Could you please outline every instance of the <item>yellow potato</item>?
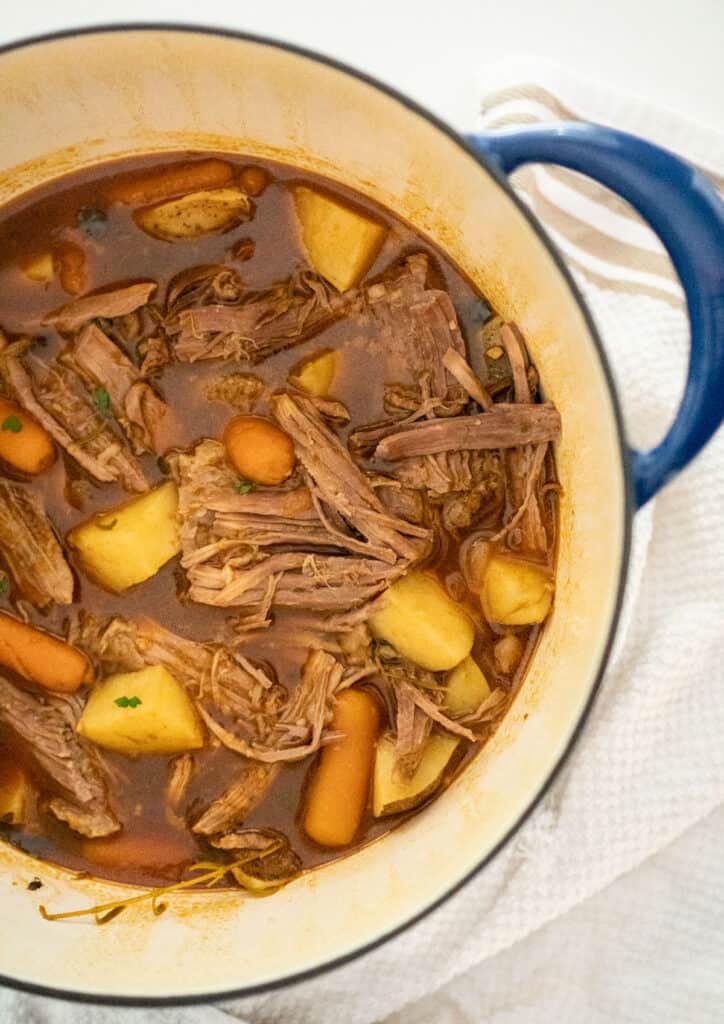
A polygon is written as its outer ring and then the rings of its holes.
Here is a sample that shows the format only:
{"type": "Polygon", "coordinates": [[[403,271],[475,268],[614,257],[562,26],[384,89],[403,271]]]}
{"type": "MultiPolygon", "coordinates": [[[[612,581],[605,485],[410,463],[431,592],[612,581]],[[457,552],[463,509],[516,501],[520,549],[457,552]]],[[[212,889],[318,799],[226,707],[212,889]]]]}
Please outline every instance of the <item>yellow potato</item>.
{"type": "Polygon", "coordinates": [[[8,750],[0,752],[0,821],[13,825],[20,825],[25,821],[30,790],[30,784],[25,771],[17,762],[16,757],[8,750]]]}
{"type": "Polygon", "coordinates": [[[180,551],[180,544],[176,516],[178,497],[176,485],[170,481],[116,508],[97,514],[71,531],[67,538],[69,545],[77,552],[82,568],[102,585],[113,591],[122,591],[149,578],[180,551]]]}
{"type": "Polygon", "coordinates": [[[381,737],[377,745],[375,758],[373,792],[373,812],[375,817],[411,810],[434,792],[442,781],[445,770],[460,741],[458,737],[448,734],[431,733],[425,745],[419,766],[410,780],[400,779],[395,769],[395,737],[388,733],[381,737]]]}
{"type": "Polygon", "coordinates": [[[433,671],[441,671],[451,669],[470,653],[474,637],[473,623],[463,609],[450,598],[442,586],[435,578],[420,571],[412,571],[394,583],[384,595],[382,608],[370,617],[369,626],[374,636],[388,642],[402,655],[421,667],[433,671]]]}
{"type": "Polygon", "coordinates": [[[344,291],[356,285],[372,264],[380,249],[387,233],[386,227],[325,194],[309,188],[300,186],[293,189],[295,206],[301,230],[302,241],[311,265],[325,278],[340,291],[344,291]]]}
{"type": "Polygon", "coordinates": [[[142,230],[159,239],[172,242],[198,238],[203,235],[223,232],[231,228],[249,215],[251,208],[249,197],[242,190],[230,187],[195,192],[182,197],[138,210],[134,215],[135,222],[142,230]]]}
{"type": "Polygon", "coordinates": [[[338,353],[332,350],[326,350],[312,355],[296,364],[289,373],[289,380],[291,384],[315,396],[326,397],[330,394],[333,380],[337,369],[338,353]]]}
{"type": "Polygon", "coordinates": [[[479,706],[490,694],[490,687],[482,671],[472,657],[468,656],[449,672],[446,680],[445,711],[453,717],[460,717],[476,710],[479,706]]]}
{"type": "Polygon", "coordinates": [[[35,255],[22,265],[22,270],[26,277],[35,282],[39,283],[48,284],[53,280],[55,273],[53,253],[49,250],[35,255]]]}
{"type": "Polygon", "coordinates": [[[555,587],[553,579],[544,568],[501,555],[495,555],[487,562],[481,590],[481,601],[484,613],[489,622],[505,625],[527,625],[542,622],[547,616],[551,606],[555,587]]]}
{"type": "Polygon", "coordinates": [[[134,672],[112,675],[94,687],[78,723],[77,733],[101,747],[127,754],[170,754],[203,747],[204,733],[193,705],[183,688],[165,667],[156,664],[134,672]]]}

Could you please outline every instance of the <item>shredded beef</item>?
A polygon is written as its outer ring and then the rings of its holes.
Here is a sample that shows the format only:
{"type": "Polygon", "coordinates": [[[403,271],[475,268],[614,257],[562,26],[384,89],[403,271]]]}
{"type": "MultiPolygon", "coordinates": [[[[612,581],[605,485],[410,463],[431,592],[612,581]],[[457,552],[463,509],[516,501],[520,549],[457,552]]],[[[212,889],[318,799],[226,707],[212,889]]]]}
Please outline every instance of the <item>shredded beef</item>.
{"type": "Polygon", "coordinates": [[[105,318],[110,319],[130,314],[149,301],[157,287],[155,282],[147,281],[79,298],[50,313],[44,319],[42,323],[53,326],[59,331],[65,333],[70,332],[97,318],[105,318]]]}
{"type": "Polygon", "coordinates": [[[3,371],[18,400],[77,462],[96,479],[102,482],[119,481],[127,490],[138,492],[148,490],[148,484],[138,462],[93,404],[91,398],[84,390],[78,377],[67,367],[60,365],[49,367],[30,355],[24,361],[17,355],[6,353],[3,362],[3,371]]]}
{"type": "Polygon", "coordinates": [[[23,597],[39,608],[44,609],[53,604],[69,604],[73,601],[74,580],[60,544],[46,516],[41,497],[28,489],[5,480],[0,480],[0,551],[23,597]]]}
{"type": "Polygon", "coordinates": [[[158,432],[162,422],[168,411],[166,404],[143,378],[141,373],[121,350],[93,323],[87,325],[69,345],[61,357],[64,363],[77,373],[90,388],[103,387],[109,396],[113,412],[135,453],[140,454],[147,451],[160,452],[158,432]]]}
{"type": "Polygon", "coordinates": [[[108,803],[106,788],[98,767],[84,747],[66,716],[50,698],[46,701],[14,686],[0,676],[0,720],[14,732],[27,746],[29,755],[61,793],[51,799],[49,806],[53,813],[83,835],[94,837],[109,835],[119,830],[120,826],[108,803]]]}

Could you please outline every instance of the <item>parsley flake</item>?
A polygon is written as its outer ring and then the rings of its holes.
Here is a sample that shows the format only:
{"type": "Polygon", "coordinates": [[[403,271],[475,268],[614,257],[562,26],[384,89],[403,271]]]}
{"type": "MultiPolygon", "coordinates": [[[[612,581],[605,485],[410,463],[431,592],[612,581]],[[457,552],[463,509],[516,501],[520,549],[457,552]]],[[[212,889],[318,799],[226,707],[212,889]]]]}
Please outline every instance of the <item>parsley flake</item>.
{"type": "Polygon", "coordinates": [[[237,494],[244,495],[249,493],[255,490],[256,486],[254,482],[246,480],[239,480],[234,484],[234,489],[237,494]]]}
{"type": "Polygon", "coordinates": [[[94,389],[93,394],[93,400],[97,410],[105,418],[109,418],[112,413],[110,397],[107,391],[104,387],[99,387],[94,389]]]}
{"type": "Polygon", "coordinates": [[[5,595],[9,589],[9,580],[6,574],[2,574],[0,577],[0,597],[5,595]]]}
{"type": "Polygon", "coordinates": [[[19,418],[15,415],[7,416],[2,423],[2,430],[18,434],[22,429],[22,424],[19,418]]]}
{"type": "Polygon", "coordinates": [[[125,708],[129,707],[134,708],[143,703],[140,698],[136,696],[129,697],[127,696],[120,696],[113,701],[118,707],[125,708]]]}

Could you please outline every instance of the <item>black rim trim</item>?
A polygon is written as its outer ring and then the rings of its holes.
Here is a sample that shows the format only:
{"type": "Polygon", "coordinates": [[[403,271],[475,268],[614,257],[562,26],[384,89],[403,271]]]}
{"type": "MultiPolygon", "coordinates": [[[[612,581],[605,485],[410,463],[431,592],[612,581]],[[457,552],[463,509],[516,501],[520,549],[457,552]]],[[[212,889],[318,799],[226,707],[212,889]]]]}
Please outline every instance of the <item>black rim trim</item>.
{"type": "Polygon", "coordinates": [[[616,598],[609,627],[609,633],[589,695],[568,741],[548,776],[517,820],[495,846],[478,864],[434,901],[385,933],[349,952],[311,968],[267,982],[198,995],[155,997],[100,996],[30,983],[0,974],[0,984],[31,994],[74,1002],[123,1007],[165,1007],[195,1005],[232,1000],[284,988],[314,978],[367,954],[421,921],[461,889],[497,855],[527,820],[546,794],[571,755],[586,723],[601,686],[620,618],[630,552],[632,519],[635,509],[628,448],[621,409],[611,369],[598,331],[586,303],[562,258],[542,227],[514,192],[507,178],[493,163],[489,163],[464,140],[463,136],[422,106],[387,84],[336,59],[295,44],[268,37],[231,29],[171,22],[132,22],[78,27],[26,38],[0,46],[0,55],[36,45],[85,35],[118,33],[131,31],[178,32],[234,39],[276,48],[330,67],[377,89],[430,123],[457,145],[494,179],[521,212],[547,250],[580,309],[598,355],[609,392],[617,435],[625,484],[624,529],[621,563],[616,598]]]}

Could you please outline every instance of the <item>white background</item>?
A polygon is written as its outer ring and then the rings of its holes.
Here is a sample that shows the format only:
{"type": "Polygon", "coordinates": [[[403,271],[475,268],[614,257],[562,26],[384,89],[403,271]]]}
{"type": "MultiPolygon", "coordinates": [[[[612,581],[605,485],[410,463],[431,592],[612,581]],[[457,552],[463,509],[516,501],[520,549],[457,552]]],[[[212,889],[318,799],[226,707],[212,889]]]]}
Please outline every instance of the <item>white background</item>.
{"type": "Polygon", "coordinates": [[[459,127],[472,127],[477,109],[476,74],[485,63],[509,55],[548,57],[601,83],[640,96],[711,127],[722,127],[724,104],[724,0],[442,0],[197,0],[4,0],[0,22],[0,41],[86,24],[157,20],[191,22],[230,27],[270,35],[325,52],[390,82],[459,127]]]}

